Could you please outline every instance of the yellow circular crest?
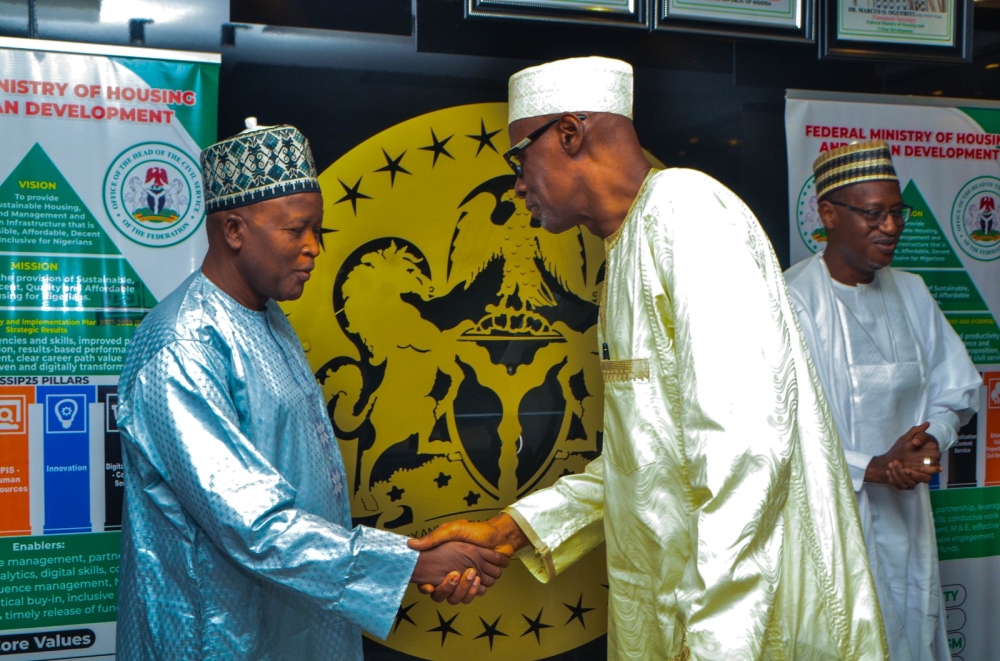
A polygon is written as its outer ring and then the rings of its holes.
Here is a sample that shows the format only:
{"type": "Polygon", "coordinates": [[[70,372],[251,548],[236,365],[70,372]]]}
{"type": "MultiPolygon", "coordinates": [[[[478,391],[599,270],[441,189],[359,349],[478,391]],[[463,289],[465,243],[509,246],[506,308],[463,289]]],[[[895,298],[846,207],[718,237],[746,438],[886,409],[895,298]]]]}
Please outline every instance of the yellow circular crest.
{"type": "MultiPolygon", "coordinates": [[[[345,460],[354,521],[417,537],[452,519],[485,520],[526,494],[548,486],[564,474],[580,472],[600,452],[604,394],[595,334],[605,252],[601,241],[580,228],[556,236],[540,228],[513,192],[514,177],[501,155],[508,147],[506,103],[488,103],[449,108],[407,120],[359,144],[320,175],[325,211],[325,250],[301,300],[283,304],[322,386],[345,460]]],[[[410,586],[386,646],[420,658],[441,660],[488,654],[527,660],[546,658],[577,647],[607,633],[607,594],[604,552],[590,554],[548,585],[539,584],[516,559],[496,586],[470,606],[437,605],[410,586]]]]}

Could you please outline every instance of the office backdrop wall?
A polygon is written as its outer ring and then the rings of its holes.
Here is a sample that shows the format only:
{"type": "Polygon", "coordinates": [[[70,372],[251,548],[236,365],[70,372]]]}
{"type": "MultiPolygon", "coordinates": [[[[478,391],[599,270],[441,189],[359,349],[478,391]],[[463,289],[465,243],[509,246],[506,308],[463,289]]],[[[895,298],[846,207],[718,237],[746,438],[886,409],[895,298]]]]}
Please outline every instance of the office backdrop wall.
{"type": "MultiPolygon", "coordinates": [[[[786,267],[789,257],[784,89],[789,88],[1000,99],[1000,71],[986,66],[1000,61],[1000,23],[989,10],[977,11],[976,62],[962,67],[816,61],[816,47],[525,22],[463,19],[461,0],[377,1],[369,12],[337,11],[355,0],[282,2],[288,11],[274,13],[274,3],[245,0],[32,0],[0,1],[0,34],[123,44],[141,39],[147,47],[221,51],[218,116],[220,137],[241,131],[245,116],[299,125],[312,141],[326,199],[327,247],[302,305],[287,308],[309,347],[308,356],[325,382],[333,416],[345,434],[341,447],[355,470],[356,518],[404,532],[420,532],[433,517],[479,509],[502,493],[520,493],[545,469],[539,484],[556,477],[551,468],[576,469],[597,444],[594,398],[585,369],[572,369],[577,345],[545,338],[508,340],[501,351],[477,334],[496,310],[512,305],[497,258],[479,274],[473,258],[459,271],[446,260],[459,224],[515,206],[503,225],[513,232],[519,209],[503,187],[506,173],[498,154],[505,145],[503,114],[507,77],[518,69],[550,58],[595,54],[624,58],[636,64],[636,126],[646,148],[668,166],[694,167],[713,175],[745,199],[758,216],[786,267]],[[426,380],[441,347],[462,359],[457,371],[433,370],[434,409],[456,412],[439,426],[412,419],[405,439],[386,450],[373,438],[372,429],[390,430],[387,424],[354,425],[374,399],[378,369],[426,380]],[[372,311],[347,304],[365,259],[378,265],[379,286],[388,287],[388,301],[425,321],[384,329],[365,324],[372,311]],[[529,478],[503,467],[509,420],[554,423],[536,435],[553,441],[534,448],[545,456],[529,478]],[[383,333],[425,331],[430,352],[366,354],[361,337],[375,340],[373,351],[385,344],[383,333]],[[542,379],[515,407],[511,391],[490,400],[491,380],[517,380],[542,379]],[[451,448],[466,443],[482,451],[464,467],[451,448]],[[535,411],[519,404],[540,396],[552,406],[535,411]],[[439,511],[410,499],[427,498],[442,494],[439,511]],[[460,315],[448,318],[441,312],[461,297],[460,315]],[[415,465],[413,445],[426,450],[427,464],[415,465]],[[508,348],[531,346],[516,363],[508,348]],[[361,467],[357,457],[383,458],[361,467]],[[468,403],[481,400],[485,410],[473,410],[468,403]],[[364,506],[368,490],[376,510],[364,506]],[[555,349],[566,353],[550,366],[555,349]],[[416,196],[421,181],[428,197],[416,196]],[[334,401],[338,382],[345,394],[334,401]]],[[[588,578],[543,604],[530,589],[524,601],[482,602],[483,611],[464,613],[407,597],[393,637],[385,645],[366,640],[368,659],[447,658],[451,651],[518,658],[522,649],[563,659],[604,659],[602,587],[588,578]],[[420,650],[403,641],[424,641],[420,650]]],[[[586,269],[575,283],[560,281],[569,271],[563,258],[545,261],[559,246],[541,249],[527,285],[551,295],[535,312],[570,339],[587,332],[588,292],[599,276],[599,261],[583,238],[586,269]]],[[[400,402],[401,417],[427,403],[400,402]]]]}

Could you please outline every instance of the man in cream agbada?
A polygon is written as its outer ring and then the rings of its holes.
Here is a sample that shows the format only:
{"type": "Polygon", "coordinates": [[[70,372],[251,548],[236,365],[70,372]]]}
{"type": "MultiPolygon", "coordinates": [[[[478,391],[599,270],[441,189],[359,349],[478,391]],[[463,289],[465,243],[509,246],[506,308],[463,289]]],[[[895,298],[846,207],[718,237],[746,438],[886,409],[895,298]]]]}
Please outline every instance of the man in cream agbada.
{"type": "Polygon", "coordinates": [[[510,79],[509,161],[518,177],[515,190],[545,229],[557,233],[581,224],[606,242],[607,272],[598,328],[605,390],[604,451],[582,474],[563,477],[553,487],[531,494],[486,523],[448,523],[418,543],[418,549],[460,538],[517,555],[543,583],[605,541],[609,588],[609,659],[781,660],[808,661],[885,660],[885,639],[843,453],[769,241],[749,209],[732,192],[702,173],[683,169],[651,170],[632,125],[632,68],[622,61],[582,57],[520,71],[510,79]]]}

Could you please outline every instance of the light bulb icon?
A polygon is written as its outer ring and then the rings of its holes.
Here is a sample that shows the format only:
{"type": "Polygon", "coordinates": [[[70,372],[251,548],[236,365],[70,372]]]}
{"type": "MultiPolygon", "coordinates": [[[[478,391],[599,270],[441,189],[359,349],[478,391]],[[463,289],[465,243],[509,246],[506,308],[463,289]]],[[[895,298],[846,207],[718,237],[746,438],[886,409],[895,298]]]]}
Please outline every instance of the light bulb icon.
{"type": "Polygon", "coordinates": [[[57,402],[55,406],[55,414],[64,429],[69,429],[73,422],[79,410],[79,406],[75,400],[67,398],[57,402]]]}

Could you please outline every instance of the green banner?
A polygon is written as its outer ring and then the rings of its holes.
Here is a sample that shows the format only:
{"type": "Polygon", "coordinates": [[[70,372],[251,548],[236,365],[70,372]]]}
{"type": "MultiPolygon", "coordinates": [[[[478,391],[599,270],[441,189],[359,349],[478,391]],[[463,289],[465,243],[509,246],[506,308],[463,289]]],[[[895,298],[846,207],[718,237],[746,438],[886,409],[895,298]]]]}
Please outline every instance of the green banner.
{"type": "Polygon", "coordinates": [[[210,54],[158,52],[158,60],[142,49],[115,49],[115,57],[95,54],[93,45],[3,39],[0,88],[0,262],[0,630],[0,655],[15,654],[30,658],[113,657],[124,485],[120,435],[117,426],[117,384],[133,334],[147,313],[197,268],[206,249],[205,213],[198,153],[216,138],[219,57],[210,54]]]}
{"type": "Polygon", "coordinates": [[[973,362],[980,365],[1000,364],[1000,336],[995,319],[989,314],[958,314],[946,313],[946,318],[963,341],[973,362]]]}
{"type": "Polygon", "coordinates": [[[99,533],[39,538],[16,537],[0,539],[0,630],[57,626],[114,621],[116,617],[120,533],[99,533]]]}
{"type": "Polygon", "coordinates": [[[968,558],[978,558],[1000,555],[1000,486],[975,489],[952,489],[931,491],[931,499],[934,515],[940,561],[968,558]]]}
{"type": "Polygon", "coordinates": [[[83,254],[120,254],[102,227],[40,145],[36,143],[0,187],[0,251],[12,251],[83,254]]]}
{"type": "Polygon", "coordinates": [[[144,316],[142,312],[37,312],[0,309],[0,375],[23,376],[38,374],[46,375],[61,374],[78,376],[101,375],[117,375],[122,369],[129,340],[144,316]]]}

